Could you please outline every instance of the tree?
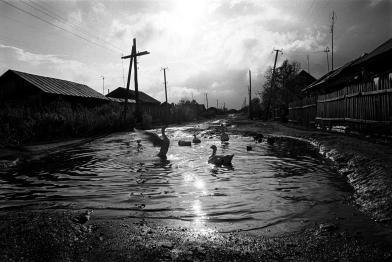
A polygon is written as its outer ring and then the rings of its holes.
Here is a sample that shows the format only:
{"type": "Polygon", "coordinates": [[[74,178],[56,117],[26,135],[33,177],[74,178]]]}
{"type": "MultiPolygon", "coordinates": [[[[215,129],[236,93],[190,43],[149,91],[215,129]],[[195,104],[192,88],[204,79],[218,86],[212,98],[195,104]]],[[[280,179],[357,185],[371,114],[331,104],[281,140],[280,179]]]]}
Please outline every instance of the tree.
{"type": "Polygon", "coordinates": [[[265,77],[266,80],[260,93],[260,97],[262,98],[262,108],[265,108],[265,117],[269,119],[272,114],[274,109],[278,109],[283,114],[287,113],[289,103],[301,96],[300,91],[296,87],[293,81],[297,75],[300,69],[300,65],[298,62],[294,61],[290,63],[288,60],[285,60],[280,67],[276,68],[274,77],[273,74],[273,69],[269,68],[266,70],[265,77]]]}

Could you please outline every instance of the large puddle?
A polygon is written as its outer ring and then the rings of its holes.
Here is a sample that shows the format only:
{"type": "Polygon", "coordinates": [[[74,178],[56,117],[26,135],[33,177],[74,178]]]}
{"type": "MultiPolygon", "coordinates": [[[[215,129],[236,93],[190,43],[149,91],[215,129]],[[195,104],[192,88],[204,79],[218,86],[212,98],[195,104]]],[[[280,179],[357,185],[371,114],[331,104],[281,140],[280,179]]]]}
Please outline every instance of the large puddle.
{"type": "MultiPolygon", "coordinates": [[[[306,143],[288,139],[277,140],[273,145],[265,143],[256,144],[251,137],[231,135],[229,144],[222,144],[217,136],[202,138],[202,143],[188,147],[178,147],[178,140],[192,140],[192,134],[187,131],[187,127],[171,127],[166,130],[171,142],[167,161],[162,161],[155,156],[160,150],[143,141],[142,148],[138,148],[135,133],[118,133],[23,165],[8,171],[0,176],[0,208],[5,211],[9,208],[38,209],[58,208],[63,209],[93,209],[102,216],[166,219],[187,223],[198,230],[217,230],[223,232],[238,230],[275,229],[286,231],[297,229],[305,224],[331,217],[339,210],[351,210],[345,200],[351,194],[349,187],[328,162],[306,143]],[[218,154],[235,154],[231,168],[218,168],[206,163],[211,152],[210,145],[218,146],[218,154]],[[253,151],[247,151],[246,145],[252,145],[253,151]]],[[[159,134],[160,130],[152,130],[159,134]]]]}

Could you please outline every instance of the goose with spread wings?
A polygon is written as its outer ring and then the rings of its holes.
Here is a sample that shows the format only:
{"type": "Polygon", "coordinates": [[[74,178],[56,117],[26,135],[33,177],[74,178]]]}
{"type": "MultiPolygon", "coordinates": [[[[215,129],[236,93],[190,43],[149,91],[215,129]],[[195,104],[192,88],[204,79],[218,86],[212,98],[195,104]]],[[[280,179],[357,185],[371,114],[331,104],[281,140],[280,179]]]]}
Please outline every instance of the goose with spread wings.
{"type": "Polygon", "coordinates": [[[167,158],[166,155],[168,151],[170,143],[170,141],[166,135],[165,132],[166,127],[162,127],[161,131],[162,135],[162,138],[161,138],[156,134],[151,132],[145,131],[139,131],[139,135],[140,134],[153,144],[153,146],[159,146],[160,148],[158,155],[160,158],[165,159],[167,158]]]}

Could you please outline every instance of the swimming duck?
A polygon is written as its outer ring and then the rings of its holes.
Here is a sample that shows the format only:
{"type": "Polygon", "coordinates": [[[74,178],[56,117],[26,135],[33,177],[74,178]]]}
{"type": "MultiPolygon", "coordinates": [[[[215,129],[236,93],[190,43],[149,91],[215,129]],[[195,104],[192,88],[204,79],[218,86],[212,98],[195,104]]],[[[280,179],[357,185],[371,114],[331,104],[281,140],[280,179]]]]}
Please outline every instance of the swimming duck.
{"type": "Polygon", "coordinates": [[[166,155],[168,151],[170,145],[170,141],[166,135],[165,132],[166,126],[165,126],[161,128],[162,138],[160,138],[157,134],[150,132],[145,131],[139,132],[141,134],[149,141],[154,145],[152,146],[159,146],[160,148],[160,150],[157,156],[163,159],[167,159],[166,155]]]}
{"type": "Polygon", "coordinates": [[[193,138],[192,142],[196,144],[197,143],[201,143],[201,140],[195,136],[197,135],[196,134],[192,135],[195,137],[193,138]]]}
{"type": "Polygon", "coordinates": [[[214,145],[213,144],[210,148],[213,150],[212,155],[209,157],[208,162],[208,163],[217,165],[218,166],[222,166],[222,165],[226,166],[230,166],[232,164],[231,162],[234,155],[235,154],[229,155],[216,155],[217,147],[214,145]]]}
{"type": "Polygon", "coordinates": [[[179,146],[191,146],[191,141],[179,140],[178,143],[179,146]]]}
{"type": "Polygon", "coordinates": [[[224,142],[229,141],[229,135],[223,131],[222,130],[221,137],[221,141],[224,142]]]}

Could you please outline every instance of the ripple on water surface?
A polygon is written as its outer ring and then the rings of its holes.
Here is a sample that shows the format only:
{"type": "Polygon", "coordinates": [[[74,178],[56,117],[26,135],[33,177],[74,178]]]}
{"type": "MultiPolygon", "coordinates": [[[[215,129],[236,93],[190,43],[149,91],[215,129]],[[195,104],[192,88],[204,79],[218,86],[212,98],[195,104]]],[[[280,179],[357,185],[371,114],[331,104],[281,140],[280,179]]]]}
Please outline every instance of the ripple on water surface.
{"type": "Polygon", "coordinates": [[[348,187],[336,174],[332,167],[307,144],[299,141],[285,139],[279,140],[273,145],[265,143],[255,144],[251,137],[231,136],[230,143],[223,146],[217,136],[210,139],[202,139],[202,143],[188,147],[179,147],[177,142],[181,139],[192,140],[192,134],[186,132],[184,128],[172,128],[166,129],[171,142],[167,160],[163,161],[155,156],[159,149],[150,146],[146,141],[142,141],[142,147],[138,149],[136,133],[118,133],[24,165],[8,171],[0,177],[0,208],[24,206],[28,208],[60,208],[71,209],[92,208],[106,216],[157,218],[163,219],[168,218],[189,221],[206,226],[219,225],[223,231],[256,229],[294,221],[299,222],[309,218],[309,214],[322,216],[334,209],[347,195],[348,187]],[[235,154],[232,167],[214,167],[207,163],[213,143],[218,146],[218,154],[235,154]],[[246,145],[252,145],[252,151],[246,151],[246,145]]]}

